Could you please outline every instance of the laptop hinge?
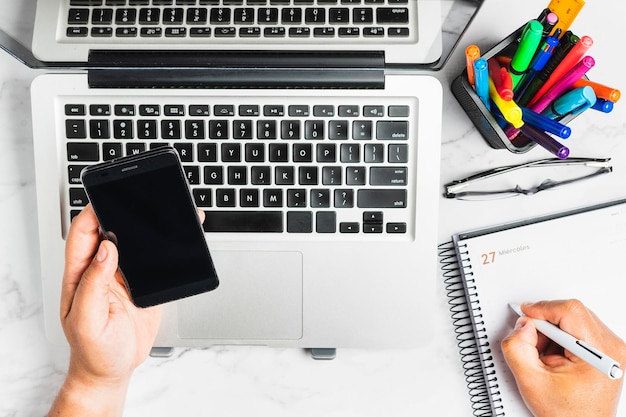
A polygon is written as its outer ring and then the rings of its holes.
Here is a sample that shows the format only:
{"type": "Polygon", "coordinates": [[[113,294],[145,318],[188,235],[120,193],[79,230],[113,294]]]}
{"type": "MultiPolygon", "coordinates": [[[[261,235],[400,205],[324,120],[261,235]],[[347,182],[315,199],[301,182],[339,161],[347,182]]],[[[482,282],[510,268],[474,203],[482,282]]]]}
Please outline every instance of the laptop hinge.
{"type": "Polygon", "coordinates": [[[90,51],[88,70],[89,87],[97,88],[280,88],[384,88],[384,67],[385,61],[383,52],[333,52],[317,51],[311,52],[255,51],[111,51],[90,51]]]}

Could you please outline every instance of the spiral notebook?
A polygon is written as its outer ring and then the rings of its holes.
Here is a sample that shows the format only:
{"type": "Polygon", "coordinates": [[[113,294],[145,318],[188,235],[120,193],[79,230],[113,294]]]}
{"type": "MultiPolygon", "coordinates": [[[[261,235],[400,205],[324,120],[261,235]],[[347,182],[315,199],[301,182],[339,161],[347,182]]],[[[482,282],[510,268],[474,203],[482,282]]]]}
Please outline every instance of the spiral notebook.
{"type": "MultiPolygon", "coordinates": [[[[521,399],[513,376],[505,362],[499,347],[501,340],[509,334],[517,318],[508,308],[508,303],[554,299],[578,298],[593,311],[620,337],[626,338],[626,322],[623,318],[623,300],[613,300],[616,288],[622,288],[626,273],[620,274],[622,260],[626,252],[626,199],[580,209],[454,235],[451,242],[440,245],[439,254],[449,302],[474,415],[479,416],[501,416],[532,417],[521,399]]],[[[619,416],[626,416],[626,394],[622,394],[619,416]]]]}

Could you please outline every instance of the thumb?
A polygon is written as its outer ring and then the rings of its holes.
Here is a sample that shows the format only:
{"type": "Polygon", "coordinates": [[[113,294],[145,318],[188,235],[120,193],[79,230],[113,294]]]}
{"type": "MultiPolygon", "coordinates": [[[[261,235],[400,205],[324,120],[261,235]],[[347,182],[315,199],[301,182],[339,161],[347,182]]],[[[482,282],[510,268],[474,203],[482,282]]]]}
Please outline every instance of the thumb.
{"type": "Polygon", "coordinates": [[[102,328],[107,323],[109,312],[109,295],[110,287],[115,281],[115,275],[118,265],[118,254],[117,249],[111,241],[103,240],[100,244],[97,252],[79,282],[70,312],[78,312],[85,322],[93,326],[102,328]]]}
{"type": "Polygon", "coordinates": [[[508,365],[518,381],[520,375],[526,372],[533,372],[537,367],[542,366],[537,347],[538,341],[538,334],[530,318],[526,317],[520,317],[517,321],[514,330],[502,341],[501,346],[502,352],[508,365]]]}

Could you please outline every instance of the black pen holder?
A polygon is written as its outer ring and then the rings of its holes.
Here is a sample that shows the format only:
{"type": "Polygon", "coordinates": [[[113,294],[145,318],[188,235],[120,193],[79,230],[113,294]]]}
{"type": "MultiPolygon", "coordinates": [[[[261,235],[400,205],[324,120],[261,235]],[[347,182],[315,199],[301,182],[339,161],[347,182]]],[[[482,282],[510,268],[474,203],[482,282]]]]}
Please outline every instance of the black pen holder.
{"type": "MultiPolygon", "coordinates": [[[[490,112],[481,100],[468,80],[467,73],[465,69],[462,74],[455,78],[451,85],[451,90],[459,103],[488,144],[495,149],[507,149],[511,152],[516,153],[526,153],[537,144],[520,132],[513,140],[510,140],[498,122],[497,118],[490,112]]],[[[522,27],[486,52],[480,55],[486,60],[496,56],[512,57],[516,50],[523,28],[522,27]]],[[[572,120],[574,117],[568,116],[559,122],[566,123],[572,120]]]]}

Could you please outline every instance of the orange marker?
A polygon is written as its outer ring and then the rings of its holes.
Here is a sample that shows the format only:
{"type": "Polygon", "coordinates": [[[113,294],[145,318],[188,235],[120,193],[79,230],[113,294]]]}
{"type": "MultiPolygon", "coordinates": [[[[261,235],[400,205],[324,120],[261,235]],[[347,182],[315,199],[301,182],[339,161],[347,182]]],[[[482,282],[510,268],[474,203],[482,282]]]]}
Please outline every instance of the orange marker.
{"type": "Polygon", "coordinates": [[[614,103],[620,99],[621,95],[620,90],[582,78],[580,80],[576,81],[572,87],[574,89],[586,86],[592,87],[597,97],[603,99],[610,101],[614,103]]]}
{"type": "Polygon", "coordinates": [[[474,61],[480,57],[480,50],[478,46],[475,45],[471,45],[466,48],[466,58],[467,74],[469,82],[473,87],[475,83],[474,72],[474,61]]]}

